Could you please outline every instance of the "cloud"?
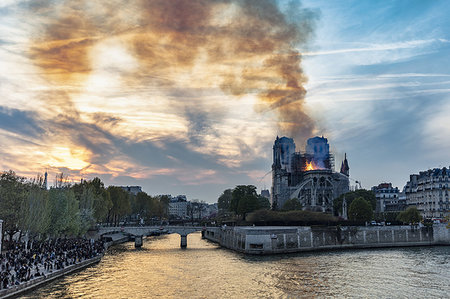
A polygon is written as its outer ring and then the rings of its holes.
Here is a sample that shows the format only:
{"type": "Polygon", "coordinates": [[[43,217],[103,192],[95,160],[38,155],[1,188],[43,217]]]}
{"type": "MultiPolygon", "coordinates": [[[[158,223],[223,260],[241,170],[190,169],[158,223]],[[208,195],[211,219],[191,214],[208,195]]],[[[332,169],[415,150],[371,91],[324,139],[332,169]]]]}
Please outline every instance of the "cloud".
{"type": "MultiPolygon", "coordinates": [[[[94,71],[92,49],[112,37],[118,39],[137,60],[139,70],[120,73],[121,81],[127,86],[145,85],[158,86],[161,96],[170,96],[171,88],[180,89],[197,85],[201,88],[220,88],[227,96],[240,97],[250,94],[255,95],[279,116],[278,127],[287,134],[304,138],[312,135],[313,121],[303,109],[302,101],[306,92],[302,85],[307,81],[300,65],[301,56],[296,47],[307,42],[313,30],[317,14],[301,8],[298,3],[292,1],[292,10],[300,14],[301,18],[294,18],[281,12],[274,1],[205,1],[201,0],[189,1],[184,0],[170,1],[130,1],[124,10],[114,10],[121,1],[114,1],[108,4],[92,3],[88,1],[77,0],[60,5],[58,9],[50,10],[50,2],[43,1],[31,7],[33,14],[40,13],[47,17],[43,23],[43,34],[35,36],[34,42],[30,47],[30,58],[53,84],[75,86],[82,83],[94,71]],[[184,79],[189,72],[193,75],[188,82],[184,79]],[[89,10],[93,5],[97,10],[93,12],[89,10]],[[228,21],[223,22],[224,15],[228,21]]],[[[192,109],[182,109],[194,132],[199,128],[206,132],[213,132],[212,128],[206,128],[206,114],[192,118],[192,109]]],[[[200,101],[206,101],[200,93],[195,96],[200,106],[204,106],[200,101]]]]}
{"type": "Polygon", "coordinates": [[[301,54],[304,56],[310,56],[327,55],[342,54],[364,52],[368,52],[389,51],[407,49],[422,48],[428,46],[432,44],[441,43],[445,44],[450,43],[450,41],[445,39],[439,38],[440,39],[418,40],[414,40],[398,42],[394,43],[376,44],[366,45],[362,47],[348,48],[336,49],[330,50],[326,50],[311,52],[305,52],[301,54]]]}
{"type": "Polygon", "coordinates": [[[2,19],[1,30],[8,33],[0,40],[0,65],[8,71],[0,75],[1,90],[5,97],[1,100],[0,123],[5,141],[0,152],[5,159],[0,163],[3,168],[12,168],[25,175],[32,175],[47,168],[50,173],[62,171],[74,179],[99,175],[109,182],[151,180],[169,188],[184,186],[194,189],[206,182],[212,186],[253,182],[255,171],[243,171],[243,167],[252,167],[257,172],[267,166],[262,162],[268,155],[265,148],[276,134],[288,134],[299,139],[310,137],[316,125],[304,108],[306,76],[301,66],[302,56],[298,49],[311,41],[319,13],[302,7],[298,0],[286,5],[270,0],[193,0],[155,1],[133,0],[90,1],[86,0],[63,1],[41,0],[10,3],[1,8],[2,19]]]}
{"type": "Polygon", "coordinates": [[[45,132],[40,126],[41,124],[36,113],[28,111],[24,111],[17,109],[11,109],[6,107],[0,106],[0,129],[11,132],[23,137],[27,137],[36,138],[40,136],[45,132]]]}

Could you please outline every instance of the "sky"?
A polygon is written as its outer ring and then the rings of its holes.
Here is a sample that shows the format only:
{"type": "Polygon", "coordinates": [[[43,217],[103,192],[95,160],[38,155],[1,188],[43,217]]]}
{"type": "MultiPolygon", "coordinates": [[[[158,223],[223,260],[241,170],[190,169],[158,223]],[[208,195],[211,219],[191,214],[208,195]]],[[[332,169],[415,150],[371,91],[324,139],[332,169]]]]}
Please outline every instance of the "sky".
{"type": "Polygon", "coordinates": [[[108,185],[140,185],[147,194],[185,194],[188,198],[216,202],[223,190],[242,184],[254,184],[259,190],[271,187],[272,146],[276,135],[294,137],[298,150],[304,150],[305,139],[318,135],[327,137],[338,166],[347,152],[351,179],[361,181],[365,189],[385,181],[402,188],[411,174],[432,168],[450,166],[450,25],[448,1],[366,1],[166,0],[96,0],[0,0],[0,170],[13,170],[18,174],[31,178],[48,171],[50,185],[61,171],[73,182],[98,176],[108,185]]]}

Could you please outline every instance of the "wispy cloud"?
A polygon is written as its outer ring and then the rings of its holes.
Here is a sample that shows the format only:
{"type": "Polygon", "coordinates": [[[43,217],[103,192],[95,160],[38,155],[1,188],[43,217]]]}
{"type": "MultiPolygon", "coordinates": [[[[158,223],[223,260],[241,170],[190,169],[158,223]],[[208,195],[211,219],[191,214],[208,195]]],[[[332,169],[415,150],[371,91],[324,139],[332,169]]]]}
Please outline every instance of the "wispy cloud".
{"type": "Polygon", "coordinates": [[[339,49],[326,50],[310,52],[305,52],[301,54],[304,56],[310,56],[327,55],[342,54],[362,52],[369,52],[388,51],[406,49],[422,48],[430,45],[434,43],[450,43],[450,41],[445,39],[432,39],[428,40],[417,40],[405,41],[393,43],[377,44],[373,44],[365,45],[362,47],[347,48],[339,49]]]}

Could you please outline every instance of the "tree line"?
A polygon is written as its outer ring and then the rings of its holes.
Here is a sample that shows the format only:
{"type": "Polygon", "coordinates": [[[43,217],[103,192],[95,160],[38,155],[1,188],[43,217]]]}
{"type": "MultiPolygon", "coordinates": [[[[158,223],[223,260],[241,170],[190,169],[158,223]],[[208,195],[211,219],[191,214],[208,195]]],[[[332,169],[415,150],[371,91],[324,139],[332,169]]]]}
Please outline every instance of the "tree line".
{"type": "Polygon", "coordinates": [[[346,202],[348,210],[348,219],[353,221],[366,222],[373,220],[407,224],[416,224],[423,220],[417,208],[413,206],[409,207],[404,211],[375,213],[376,207],[376,197],[374,192],[370,190],[361,189],[352,191],[343,194],[333,201],[335,215],[338,215],[342,210],[344,198],[346,202]]]}
{"type": "Polygon", "coordinates": [[[12,171],[2,172],[0,178],[0,218],[3,222],[4,235],[11,239],[14,234],[19,233],[19,238],[26,234],[30,238],[40,238],[64,236],[79,236],[84,234],[97,223],[109,225],[118,225],[124,222],[141,219],[145,222],[149,222],[153,219],[161,219],[167,217],[170,196],[151,196],[143,192],[134,195],[117,186],[105,187],[103,182],[97,177],[91,180],[83,180],[79,183],[70,184],[63,174],[58,175],[54,186],[47,190],[42,176],[29,180],[16,174],[12,171]]]}
{"type": "MultiPolygon", "coordinates": [[[[222,193],[218,199],[218,207],[222,215],[229,216],[237,215],[243,220],[255,223],[295,223],[306,222],[310,223],[317,222],[329,223],[338,221],[338,218],[326,217],[318,213],[302,210],[303,208],[299,199],[295,198],[290,199],[285,202],[282,208],[276,211],[268,211],[271,207],[267,198],[257,195],[255,186],[251,185],[239,185],[232,189],[227,189],[222,193]]],[[[379,221],[383,221],[410,224],[409,223],[415,224],[421,221],[420,212],[414,207],[410,207],[406,210],[401,212],[388,212],[381,215],[374,213],[376,206],[376,198],[374,192],[370,190],[360,189],[359,190],[351,191],[341,195],[333,201],[334,216],[342,216],[343,204],[344,198],[347,205],[347,215],[349,220],[354,222],[361,223],[368,222],[374,219],[379,221]]]]}
{"type": "Polygon", "coordinates": [[[232,189],[227,189],[222,193],[218,199],[218,205],[219,211],[232,213],[236,215],[242,216],[242,219],[245,219],[246,215],[251,212],[262,209],[267,210],[271,208],[270,203],[268,199],[262,196],[257,194],[255,186],[251,185],[239,185],[232,189]]]}

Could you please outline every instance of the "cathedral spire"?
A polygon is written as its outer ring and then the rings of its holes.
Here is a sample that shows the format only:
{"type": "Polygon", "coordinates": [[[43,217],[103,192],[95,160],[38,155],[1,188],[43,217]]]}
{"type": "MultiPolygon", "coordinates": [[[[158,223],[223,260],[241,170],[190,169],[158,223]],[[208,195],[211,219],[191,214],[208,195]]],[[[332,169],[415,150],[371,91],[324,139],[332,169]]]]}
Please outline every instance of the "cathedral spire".
{"type": "Polygon", "coordinates": [[[44,175],[44,178],[43,187],[46,191],[47,189],[47,184],[48,176],[47,169],[44,175]]]}
{"type": "Polygon", "coordinates": [[[346,155],[346,154],[345,152],[344,159],[342,162],[340,172],[341,173],[347,176],[349,176],[349,167],[346,155]]]}

